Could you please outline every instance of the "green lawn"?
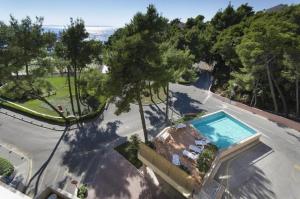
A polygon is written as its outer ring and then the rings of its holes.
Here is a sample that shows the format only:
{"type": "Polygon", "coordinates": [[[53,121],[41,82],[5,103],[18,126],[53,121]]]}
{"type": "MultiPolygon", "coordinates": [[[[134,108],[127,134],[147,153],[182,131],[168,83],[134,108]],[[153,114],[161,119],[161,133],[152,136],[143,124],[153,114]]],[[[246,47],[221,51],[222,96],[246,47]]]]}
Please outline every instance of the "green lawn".
{"type": "Polygon", "coordinates": [[[115,150],[119,152],[122,155],[131,163],[137,168],[139,169],[142,165],[142,162],[138,159],[136,155],[130,152],[129,147],[129,142],[127,142],[115,148],[115,150]]]}
{"type": "Polygon", "coordinates": [[[9,176],[13,173],[14,169],[13,165],[7,160],[3,158],[0,157],[0,176],[9,176]]]}
{"type": "MultiPolygon", "coordinates": [[[[47,100],[51,103],[56,106],[60,105],[68,108],[69,101],[69,97],[68,86],[66,77],[49,77],[45,79],[50,82],[53,87],[55,91],[55,95],[54,95],[47,97],[47,100]]],[[[60,116],[46,104],[43,102],[39,100],[35,99],[36,100],[30,100],[23,103],[17,103],[28,108],[36,111],[42,113],[54,116],[60,116]]],[[[74,88],[73,91],[74,93],[74,88]]]]}
{"type": "Polygon", "coordinates": [[[161,103],[166,101],[166,94],[164,92],[163,88],[159,88],[161,89],[159,90],[158,94],[155,94],[152,90],[153,97],[153,101],[152,101],[149,93],[147,96],[143,96],[142,101],[142,102],[144,105],[148,105],[156,103],[156,104],[161,103]]]}
{"type": "MultiPolygon", "coordinates": [[[[49,77],[45,79],[50,82],[53,87],[54,91],[55,89],[55,94],[48,97],[47,98],[48,101],[56,107],[59,105],[63,107],[64,110],[68,110],[71,114],[71,108],[67,79],[66,77],[55,76],[57,77],[49,77]]],[[[53,109],[43,102],[39,100],[35,99],[36,100],[31,100],[21,103],[17,103],[25,107],[41,113],[53,116],[59,116],[53,109]]],[[[105,103],[106,99],[105,97],[101,96],[99,99],[100,103],[105,103]]],[[[72,92],[74,96],[74,87],[72,87],[72,92]]],[[[83,110],[86,108],[82,106],[81,105],[81,109],[83,110]]],[[[73,77],[71,80],[73,86],[73,77]]],[[[75,103],[75,97],[73,96],[74,100],[74,104],[75,103]]],[[[75,105],[76,108],[76,103],[75,105]]]]}

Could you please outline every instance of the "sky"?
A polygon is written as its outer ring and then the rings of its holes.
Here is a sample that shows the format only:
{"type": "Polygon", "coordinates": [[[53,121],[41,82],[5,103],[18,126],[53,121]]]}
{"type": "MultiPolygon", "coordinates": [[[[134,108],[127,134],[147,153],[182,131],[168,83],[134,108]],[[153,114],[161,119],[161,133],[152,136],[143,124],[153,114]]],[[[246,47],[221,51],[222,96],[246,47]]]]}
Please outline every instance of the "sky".
{"type": "MultiPolygon", "coordinates": [[[[0,0],[0,21],[9,22],[9,15],[11,14],[18,19],[24,18],[26,16],[34,17],[37,16],[44,16],[44,25],[68,25],[70,17],[77,18],[82,18],[87,26],[104,26],[121,27],[130,22],[130,20],[137,11],[145,12],[146,8],[149,4],[154,4],[159,12],[165,17],[170,19],[179,18],[183,21],[190,17],[194,17],[200,14],[204,16],[206,20],[210,20],[213,15],[220,9],[225,8],[229,2],[228,0],[0,0]]],[[[244,3],[247,3],[257,11],[280,4],[295,4],[300,3],[300,0],[251,0],[247,1],[237,0],[232,0],[231,3],[235,8],[244,3]]]]}

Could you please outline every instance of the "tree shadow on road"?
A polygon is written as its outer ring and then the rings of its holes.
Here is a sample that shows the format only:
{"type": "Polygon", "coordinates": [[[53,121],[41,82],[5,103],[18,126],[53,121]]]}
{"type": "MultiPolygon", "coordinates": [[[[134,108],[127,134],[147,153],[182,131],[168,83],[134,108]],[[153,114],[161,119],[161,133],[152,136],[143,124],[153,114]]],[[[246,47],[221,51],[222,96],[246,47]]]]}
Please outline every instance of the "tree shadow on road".
{"type": "Polygon", "coordinates": [[[193,83],[193,87],[194,85],[195,87],[200,89],[207,90],[210,88],[211,84],[212,83],[210,77],[211,79],[211,76],[209,72],[202,72],[199,76],[199,77],[195,83],[193,83]]]}
{"type": "Polygon", "coordinates": [[[56,144],[50,155],[46,161],[43,164],[37,172],[32,176],[27,185],[25,188],[24,192],[27,193],[25,192],[33,193],[34,196],[36,196],[39,190],[38,190],[40,182],[41,177],[46,169],[48,165],[53,157],[56,151],[62,140],[68,131],[68,127],[67,126],[56,144]]]}
{"type": "MultiPolygon", "coordinates": [[[[133,165],[132,165],[117,152],[113,148],[121,143],[125,142],[128,139],[125,137],[121,137],[116,133],[121,123],[120,121],[108,122],[105,124],[99,124],[99,120],[98,122],[92,122],[84,125],[72,133],[65,136],[64,140],[67,145],[69,145],[69,150],[64,154],[62,164],[68,168],[69,173],[77,177],[81,184],[83,183],[87,184],[89,191],[88,198],[132,198],[132,190],[130,191],[134,186],[135,181],[140,174],[133,165]]],[[[62,182],[63,186],[66,182],[62,182]]]]}
{"type": "Polygon", "coordinates": [[[299,143],[300,141],[300,136],[293,134],[287,131],[286,132],[289,136],[293,137],[298,140],[299,143]]]}
{"type": "Polygon", "coordinates": [[[276,195],[272,189],[272,182],[268,178],[262,169],[256,166],[255,163],[272,154],[273,150],[268,146],[263,143],[259,143],[259,144],[240,154],[233,159],[230,159],[222,164],[215,178],[228,189],[230,193],[225,193],[223,194],[225,198],[232,198],[232,195],[237,198],[258,198],[271,199],[276,198],[276,195]]]}
{"type": "Polygon", "coordinates": [[[176,92],[172,92],[172,96],[176,98],[176,100],[171,107],[175,109],[175,112],[179,112],[177,113],[181,115],[188,113],[197,113],[203,111],[205,111],[199,107],[202,103],[201,102],[191,98],[188,94],[184,93],[176,92]]]}
{"type": "Polygon", "coordinates": [[[91,159],[94,155],[94,153],[104,153],[109,147],[112,142],[120,138],[116,133],[118,128],[121,123],[120,121],[116,121],[112,122],[107,122],[104,127],[102,124],[100,127],[99,123],[94,122],[88,123],[83,126],[81,126],[71,134],[66,135],[64,138],[64,142],[69,146],[69,150],[65,152],[62,164],[68,167],[70,172],[74,173],[79,175],[87,169],[87,165],[91,159]]]}

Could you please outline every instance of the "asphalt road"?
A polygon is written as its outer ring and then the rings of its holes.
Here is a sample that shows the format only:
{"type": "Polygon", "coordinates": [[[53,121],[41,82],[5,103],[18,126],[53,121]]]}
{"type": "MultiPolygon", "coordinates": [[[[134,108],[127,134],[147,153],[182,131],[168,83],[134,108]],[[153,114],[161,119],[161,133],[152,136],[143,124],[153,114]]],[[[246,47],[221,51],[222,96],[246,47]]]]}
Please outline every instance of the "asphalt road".
{"type": "MultiPolygon", "coordinates": [[[[222,165],[215,179],[225,185],[227,189],[224,198],[278,198],[295,199],[300,197],[300,133],[294,130],[282,127],[271,121],[223,102],[211,96],[210,93],[197,84],[193,86],[186,86],[174,84],[171,88],[172,94],[176,99],[172,106],[174,110],[173,117],[178,117],[185,113],[202,111],[211,112],[219,110],[224,110],[237,117],[260,131],[263,135],[261,139],[262,143],[253,149],[249,153],[245,153],[222,165]]],[[[0,114],[0,143],[8,144],[26,155],[32,162],[29,185],[27,192],[32,195],[41,191],[45,186],[50,185],[61,187],[70,192],[74,191],[74,187],[67,183],[71,179],[81,180],[89,171],[91,159],[100,154],[105,154],[107,150],[124,141],[129,136],[136,133],[143,137],[138,108],[135,104],[131,106],[131,111],[118,116],[114,115],[115,107],[110,105],[101,118],[85,124],[77,129],[61,131],[51,130],[54,126],[57,130],[60,127],[45,124],[48,128],[43,128],[0,114]]],[[[145,115],[150,133],[153,137],[163,125],[164,117],[164,103],[155,106],[145,106],[145,115]]]]}

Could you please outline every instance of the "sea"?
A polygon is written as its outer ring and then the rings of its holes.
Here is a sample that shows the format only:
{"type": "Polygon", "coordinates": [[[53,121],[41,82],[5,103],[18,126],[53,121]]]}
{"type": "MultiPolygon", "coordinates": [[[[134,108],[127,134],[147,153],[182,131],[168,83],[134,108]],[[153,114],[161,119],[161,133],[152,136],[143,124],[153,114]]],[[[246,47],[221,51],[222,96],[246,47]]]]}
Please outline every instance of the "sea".
{"type": "MultiPolygon", "coordinates": [[[[117,28],[110,26],[85,26],[86,30],[89,34],[89,40],[98,40],[104,42],[106,42],[111,35],[117,30],[117,28]]],[[[56,34],[59,38],[61,32],[65,29],[67,28],[67,26],[55,25],[44,25],[43,28],[45,32],[52,32],[56,34]]]]}

